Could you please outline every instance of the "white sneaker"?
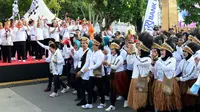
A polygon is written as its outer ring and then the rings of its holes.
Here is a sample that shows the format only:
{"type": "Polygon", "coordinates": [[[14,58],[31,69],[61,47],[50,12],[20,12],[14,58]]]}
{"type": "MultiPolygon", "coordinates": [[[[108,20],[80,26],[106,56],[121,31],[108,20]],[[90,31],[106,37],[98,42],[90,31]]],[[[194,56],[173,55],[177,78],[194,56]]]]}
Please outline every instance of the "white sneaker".
{"type": "Polygon", "coordinates": [[[18,60],[18,62],[21,62],[21,60],[18,60]]]}
{"type": "Polygon", "coordinates": [[[26,60],[23,60],[23,62],[26,62],[26,60]]]}
{"type": "Polygon", "coordinates": [[[104,110],[107,111],[112,111],[110,110],[114,111],[115,110],[115,106],[110,105],[107,109],[104,110]]]}
{"type": "Polygon", "coordinates": [[[11,58],[11,60],[16,60],[16,58],[11,58]]]}
{"type": "Polygon", "coordinates": [[[49,96],[53,98],[58,96],[58,93],[53,92],[53,93],[49,96]]]}
{"type": "Polygon", "coordinates": [[[127,101],[125,99],[124,104],[124,108],[128,107],[127,101]]]}
{"type": "Polygon", "coordinates": [[[105,99],[106,101],[110,100],[109,96],[105,96],[105,99]]]}
{"type": "Polygon", "coordinates": [[[77,93],[77,91],[75,90],[72,92],[75,96],[77,93]]]}
{"type": "Polygon", "coordinates": [[[33,56],[31,57],[34,59],[37,57],[33,56]]]}
{"type": "Polygon", "coordinates": [[[82,108],[85,109],[92,109],[93,107],[93,105],[91,104],[85,104],[87,105],[82,105],[82,108]]]}
{"type": "Polygon", "coordinates": [[[66,93],[69,89],[68,85],[66,88],[62,88],[64,89],[60,92],[62,93],[66,93]]]}
{"type": "Polygon", "coordinates": [[[118,96],[117,99],[118,101],[123,99],[123,97],[122,96],[118,96]]]}
{"type": "Polygon", "coordinates": [[[102,103],[98,106],[96,107],[99,109],[101,109],[106,107],[106,104],[102,104],[102,103]]]}

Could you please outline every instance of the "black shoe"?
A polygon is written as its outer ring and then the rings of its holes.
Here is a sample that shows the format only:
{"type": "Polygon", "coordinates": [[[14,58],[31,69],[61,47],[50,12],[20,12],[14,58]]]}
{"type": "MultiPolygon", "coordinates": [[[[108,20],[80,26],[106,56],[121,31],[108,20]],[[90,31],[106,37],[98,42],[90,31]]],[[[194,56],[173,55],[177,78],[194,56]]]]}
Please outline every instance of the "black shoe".
{"type": "Polygon", "coordinates": [[[80,101],[80,102],[75,105],[79,106],[86,105],[86,101],[80,101]]]}
{"type": "Polygon", "coordinates": [[[82,99],[79,98],[77,98],[73,101],[80,101],[82,99]]]}

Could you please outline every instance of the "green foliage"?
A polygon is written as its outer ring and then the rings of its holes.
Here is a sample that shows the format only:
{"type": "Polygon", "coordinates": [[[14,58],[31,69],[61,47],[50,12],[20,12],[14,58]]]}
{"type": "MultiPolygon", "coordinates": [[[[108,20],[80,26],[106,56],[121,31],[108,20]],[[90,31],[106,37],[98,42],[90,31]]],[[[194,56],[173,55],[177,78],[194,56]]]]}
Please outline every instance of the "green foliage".
{"type": "MultiPolygon", "coordinates": [[[[136,24],[137,20],[142,18],[146,9],[147,2],[146,1],[148,0],[44,0],[50,10],[54,13],[56,13],[59,18],[64,19],[66,12],[68,13],[68,16],[74,19],[78,18],[82,19],[84,18],[92,20],[94,23],[97,22],[102,23],[102,22],[105,17],[107,28],[114,20],[118,21],[119,19],[124,22],[129,22],[135,24],[136,24]]],[[[12,6],[13,0],[0,0],[0,11],[1,9],[0,16],[2,18],[9,18],[12,14],[12,6]]],[[[20,14],[21,16],[25,14],[28,10],[30,7],[32,0],[19,0],[19,6],[20,14]]],[[[185,0],[188,1],[190,0],[185,0]]]]}
{"type": "Polygon", "coordinates": [[[181,9],[179,10],[184,10],[188,11],[189,15],[190,16],[186,16],[185,19],[185,23],[188,24],[192,23],[193,22],[198,22],[199,25],[200,23],[200,19],[199,12],[200,14],[200,9],[197,8],[193,5],[196,4],[200,4],[200,0],[177,0],[179,8],[181,9]]]}

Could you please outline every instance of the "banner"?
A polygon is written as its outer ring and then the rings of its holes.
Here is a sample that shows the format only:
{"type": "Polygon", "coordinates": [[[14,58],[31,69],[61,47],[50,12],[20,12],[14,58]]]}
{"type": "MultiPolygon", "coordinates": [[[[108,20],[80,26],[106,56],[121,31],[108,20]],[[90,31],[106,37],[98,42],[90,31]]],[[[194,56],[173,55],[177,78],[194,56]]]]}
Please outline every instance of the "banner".
{"type": "Polygon", "coordinates": [[[154,25],[158,25],[159,19],[159,15],[158,17],[159,13],[159,4],[158,0],[148,0],[148,3],[145,16],[142,28],[142,32],[145,31],[149,32],[151,35],[153,32],[154,25]]]}

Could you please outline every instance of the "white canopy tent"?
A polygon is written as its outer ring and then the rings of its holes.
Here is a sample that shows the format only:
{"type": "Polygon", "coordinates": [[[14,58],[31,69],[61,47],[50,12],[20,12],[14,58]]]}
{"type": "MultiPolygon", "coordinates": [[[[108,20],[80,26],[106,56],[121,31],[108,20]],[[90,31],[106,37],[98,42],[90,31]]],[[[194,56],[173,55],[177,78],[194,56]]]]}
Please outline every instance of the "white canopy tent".
{"type": "MultiPolygon", "coordinates": [[[[32,20],[37,20],[39,15],[39,17],[42,17],[44,18],[47,19],[50,23],[52,19],[53,20],[55,18],[55,14],[52,13],[46,5],[43,0],[38,0],[38,4],[39,8],[38,6],[36,13],[31,15],[29,18],[29,12],[27,12],[24,16],[25,19],[27,20],[34,19],[32,20]]],[[[57,19],[59,20],[58,17],[57,19]]]]}

